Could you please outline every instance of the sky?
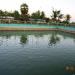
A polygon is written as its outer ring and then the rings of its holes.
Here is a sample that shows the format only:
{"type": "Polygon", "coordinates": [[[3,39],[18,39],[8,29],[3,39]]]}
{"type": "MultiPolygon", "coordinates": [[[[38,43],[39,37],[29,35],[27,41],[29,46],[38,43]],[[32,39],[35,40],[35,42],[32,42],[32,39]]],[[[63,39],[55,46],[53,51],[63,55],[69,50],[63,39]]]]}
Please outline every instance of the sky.
{"type": "Polygon", "coordinates": [[[58,10],[61,10],[61,13],[66,14],[64,15],[69,14],[70,14],[72,19],[71,20],[71,21],[75,21],[75,8],[74,10],[75,6],[75,0],[0,0],[0,10],[8,11],[12,11],[17,10],[20,12],[20,5],[24,3],[26,3],[29,7],[29,14],[30,14],[38,10],[43,11],[45,12],[47,17],[51,17],[50,16],[52,12],[52,8],[54,8],[58,10]]]}

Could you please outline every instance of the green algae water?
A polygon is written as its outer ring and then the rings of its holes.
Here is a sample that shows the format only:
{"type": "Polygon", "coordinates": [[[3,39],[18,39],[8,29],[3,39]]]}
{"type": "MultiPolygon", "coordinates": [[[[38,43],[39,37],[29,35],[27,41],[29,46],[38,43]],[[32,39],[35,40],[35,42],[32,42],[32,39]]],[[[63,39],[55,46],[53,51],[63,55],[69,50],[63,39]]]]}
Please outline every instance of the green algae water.
{"type": "Polygon", "coordinates": [[[30,32],[24,31],[23,33],[22,31],[18,32],[12,31],[14,32],[10,31],[11,32],[5,31],[0,31],[0,75],[75,75],[75,35],[67,33],[52,31],[52,32],[47,31],[39,32],[41,31],[36,32],[38,31],[33,32],[32,30],[32,32],[28,31],[30,32]],[[71,67],[68,66],[70,65],[71,67]]]}

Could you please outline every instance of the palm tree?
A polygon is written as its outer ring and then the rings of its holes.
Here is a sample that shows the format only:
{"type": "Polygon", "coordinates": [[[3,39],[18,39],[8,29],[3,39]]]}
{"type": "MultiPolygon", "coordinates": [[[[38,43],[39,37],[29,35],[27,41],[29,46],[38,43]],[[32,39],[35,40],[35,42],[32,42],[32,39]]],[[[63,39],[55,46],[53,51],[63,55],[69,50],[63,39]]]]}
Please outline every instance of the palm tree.
{"type": "Polygon", "coordinates": [[[28,5],[24,3],[20,6],[21,14],[23,15],[27,15],[28,13],[28,5]]]}
{"type": "Polygon", "coordinates": [[[65,17],[66,22],[69,23],[70,21],[71,16],[70,16],[68,13],[65,17]]]}
{"type": "Polygon", "coordinates": [[[62,15],[60,10],[57,11],[57,17],[59,22],[63,17],[63,13],[62,15]]]}
{"type": "Polygon", "coordinates": [[[60,10],[54,10],[53,8],[52,15],[53,16],[51,16],[54,22],[55,21],[60,21],[63,17],[63,13],[62,15],[60,10]]]}
{"type": "Polygon", "coordinates": [[[51,16],[54,21],[56,21],[57,17],[57,11],[53,9],[52,14],[52,16],[51,16]]]}

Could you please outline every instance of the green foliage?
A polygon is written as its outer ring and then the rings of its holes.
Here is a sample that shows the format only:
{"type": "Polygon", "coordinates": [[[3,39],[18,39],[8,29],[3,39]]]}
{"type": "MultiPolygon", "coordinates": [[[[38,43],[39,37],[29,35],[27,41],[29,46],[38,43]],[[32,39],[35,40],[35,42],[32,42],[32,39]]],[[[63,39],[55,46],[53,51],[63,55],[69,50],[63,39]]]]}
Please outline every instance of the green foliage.
{"type": "Polygon", "coordinates": [[[40,17],[42,19],[46,18],[45,17],[45,14],[42,10],[40,17]]]}
{"type": "Polygon", "coordinates": [[[4,13],[1,9],[0,12],[0,17],[4,16],[4,13]]]}
{"type": "Polygon", "coordinates": [[[65,20],[68,24],[70,21],[71,16],[69,14],[68,13],[65,17],[65,20]]]}
{"type": "Polygon", "coordinates": [[[53,21],[60,21],[63,17],[63,13],[62,15],[60,10],[54,10],[53,8],[52,13],[52,15],[51,16],[53,21]]]}
{"type": "Polygon", "coordinates": [[[9,15],[7,11],[5,11],[3,12],[5,17],[7,17],[9,15]]]}
{"type": "Polygon", "coordinates": [[[15,10],[13,13],[15,19],[19,19],[20,17],[20,16],[19,12],[15,10]]]}
{"type": "Polygon", "coordinates": [[[22,14],[23,15],[27,15],[28,13],[28,5],[24,3],[20,6],[21,15],[22,14]]]}
{"type": "Polygon", "coordinates": [[[28,5],[25,3],[24,3],[20,6],[21,16],[21,18],[20,16],[21,20],[25,21],[24,20],[26,21],[30,19],[27,18],[29,18],[28,9],[28,5]]]}
{"type": "Polygon", "coordinates": [[[39,10],[34,13],[32,13],[31,18],[36,19],[44,19],[45,17],[45,13],[42,11],[41,13],[39,10]]]}
{"type": "Polygon", "coordinates": [[[29,11],[28,6],[26,3],[23,3],[20,7],[21,14],[16,10],[13,12],[11,12],[0,10],[0,18],[14,17],[14,19],[24,21],[29,21],[29,18],[31,18],[35,20],[40,19],[44,20],[48,23],[50,21],[53,23],[58,23],[56,22],[61,23],[61,22],[63,23],[69,23],[70,21],[71,16],[68,14],[64,17],[63,18],[64,15],[60,12],[62,11],[53,9],[52,12],[51,19],[46,17],[44,11],[39,11],[39,10],[31,14],[31,17],[28,13],[28,9],[29,11]],[[62,22],[62,20],[63,19],[65,18],[65,20],[62,22]]]}

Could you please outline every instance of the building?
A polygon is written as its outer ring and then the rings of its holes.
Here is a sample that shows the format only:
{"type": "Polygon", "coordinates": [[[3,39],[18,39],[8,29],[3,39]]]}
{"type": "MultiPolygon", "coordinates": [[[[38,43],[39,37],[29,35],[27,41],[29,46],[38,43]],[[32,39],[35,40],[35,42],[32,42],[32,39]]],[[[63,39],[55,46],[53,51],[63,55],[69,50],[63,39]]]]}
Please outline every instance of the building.
{"type": "Polygon", "coordinates": [[[7,16],[5,17],[0,17],[0,23],[11,23],[12,20],[13,22],[14,18],[14,17],[7,16]]]}

